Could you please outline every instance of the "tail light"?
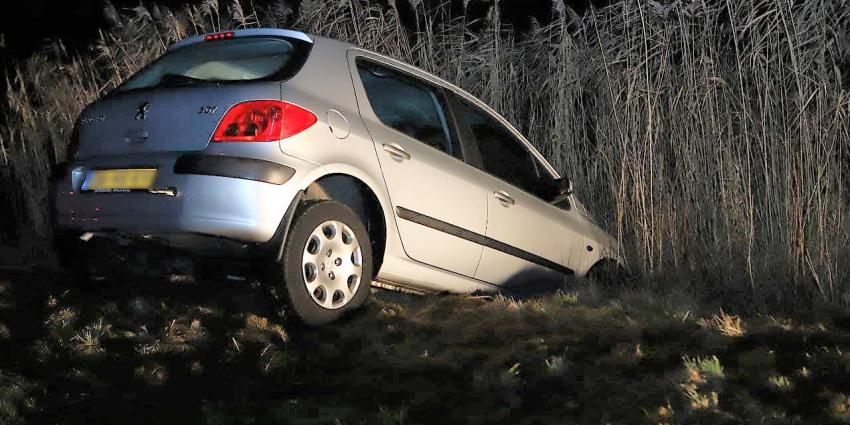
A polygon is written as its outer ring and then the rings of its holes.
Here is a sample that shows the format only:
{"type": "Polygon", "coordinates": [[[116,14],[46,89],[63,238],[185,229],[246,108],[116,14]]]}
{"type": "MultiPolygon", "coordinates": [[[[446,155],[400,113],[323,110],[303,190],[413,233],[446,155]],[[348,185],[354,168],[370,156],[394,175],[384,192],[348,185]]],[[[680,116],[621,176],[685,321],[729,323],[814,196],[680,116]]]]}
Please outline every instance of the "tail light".
{"type": "Polygon", "coordinates": [[[269,142],[288,138],[305,130],[317,122],[317,118],[312,112],[299,106],[285,102],[270,100],[251,101],[238,104],[229,109],[215,131],[212,142],[269,142]]]}
{"type": "Polygon", "coordinates": [[[229,32],[224,32],[206,35],[204,38],[205,41],[218,41],[227,39],[231,39],[235,37],[235,32],[231,31],[227,31],[229,32]]]}

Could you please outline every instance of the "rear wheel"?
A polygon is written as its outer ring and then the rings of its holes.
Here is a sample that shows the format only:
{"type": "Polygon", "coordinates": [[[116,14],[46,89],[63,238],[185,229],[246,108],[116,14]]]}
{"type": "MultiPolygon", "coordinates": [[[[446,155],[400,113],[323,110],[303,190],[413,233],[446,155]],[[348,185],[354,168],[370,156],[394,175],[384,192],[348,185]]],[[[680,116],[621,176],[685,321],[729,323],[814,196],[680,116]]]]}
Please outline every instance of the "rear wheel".
{"type": "Polygon", "coordinates": [[[298,317],[306,324],[319,325],[331,322],[362,306],[368,297],[372,278],[372,261],[371,242],[365,227],[356,214],[347,206],[335,201],[321,201],[307,204],[300,209],[289,231],[283,257],[283,283],[286,288],[288,301],[298,317]]]}

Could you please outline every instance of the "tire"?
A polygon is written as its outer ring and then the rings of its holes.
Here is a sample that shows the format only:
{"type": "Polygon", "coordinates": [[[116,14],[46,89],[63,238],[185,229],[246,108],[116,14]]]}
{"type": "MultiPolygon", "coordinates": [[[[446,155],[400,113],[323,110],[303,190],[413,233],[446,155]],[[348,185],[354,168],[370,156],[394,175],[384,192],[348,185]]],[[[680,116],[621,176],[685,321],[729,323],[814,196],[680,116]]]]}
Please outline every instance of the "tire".
{"type": "Polygon", "coordinates": [[[373,270],[373,260],[369,235],[364,225],[354,211],[345,205],[335,201],[319,201],[305,204],[298,211],[288,233],[281,266],[283,282],[287,295],[288,304],[303,323],[314,326],[330,323],[361,307],[369,296],[373,270]]]}
{"type": "Polygon", "coordinates": [[[587,275],[589,279],[597,283],[602,287],[608,290],[626,289],[630,289],[636,286],[636,279],[628,273],[626,269],[616,262],[611,260],[602,260],[591,268],[587,275]]]}

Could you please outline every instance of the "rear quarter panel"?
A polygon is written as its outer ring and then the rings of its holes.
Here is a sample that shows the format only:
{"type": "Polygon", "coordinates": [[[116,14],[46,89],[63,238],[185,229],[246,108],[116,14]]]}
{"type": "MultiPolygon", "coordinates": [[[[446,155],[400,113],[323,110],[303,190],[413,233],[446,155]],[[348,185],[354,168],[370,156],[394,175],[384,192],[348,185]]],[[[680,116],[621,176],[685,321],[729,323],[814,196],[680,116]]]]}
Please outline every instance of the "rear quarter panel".
{"type": "Polygon", "coordinates": [[[311,55],[304,67],[297,75],[280,86],[282,100],[299,105],[313,112],[317,118],[317,123],[305,131],[278,143],[283,154],[316,164],[321,167],[301,180],[305,186],[324,175],[335,173],[349,174],[361,180],[369,186],[381,200],[387,199],[387,195],[373,142],[360,117],[346,56],[349,45],[333,40],[317,37],[311,55]]]}
{"type": "Polygon", "coordinates": [[[360,116],[347,56],[351,45],[321,37],[314,37],[314,44],[310,57],[300,72],[290,80],[281,84],[281,100],[296,104],[313,112],[317,118],[317,124],[297,135],[279,143],[280,151],[285,155],[316,164],[316,169],[298,179],[299,183],[303,189],[323,176],[334,174],[350,175],[362,181],[373,191],[381,203],[387,231],[386,251],[381,275],[397,266],[404,259],[398,256],[402,251],[396,224],[373,141],[360,116]]]}

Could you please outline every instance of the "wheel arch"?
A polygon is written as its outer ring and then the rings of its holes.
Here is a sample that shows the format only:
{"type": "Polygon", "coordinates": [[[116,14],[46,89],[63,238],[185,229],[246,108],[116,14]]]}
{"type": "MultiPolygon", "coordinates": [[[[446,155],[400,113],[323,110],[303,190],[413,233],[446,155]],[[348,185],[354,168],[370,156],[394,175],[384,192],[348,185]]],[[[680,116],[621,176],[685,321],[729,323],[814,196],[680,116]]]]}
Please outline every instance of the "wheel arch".
{"type": "MultiPolygon", "coordinates": [[[[372,241],[373,263],[373,273],[376,277],[383,262],[387,246],[388,230],[393,228],[391,209],[385,200],[386,192],[369,177],[347,166],[329,167],[321,167],[322,172],[315,174],[304,180],[303,188],[295,208],[305,202],[325,199],[338,201],[348,206],[359,216],[366,227],[372,241]]],[[[292,224],[288,222],[287,227],[292,224]]]]}
{"type": "Polygon", "coordinates": [[[590,267],[585,275],[589,279],[609,283],[634,281],[636,278],[623,263],[616,258],[610,257],[601,257],[590,267]]]}

